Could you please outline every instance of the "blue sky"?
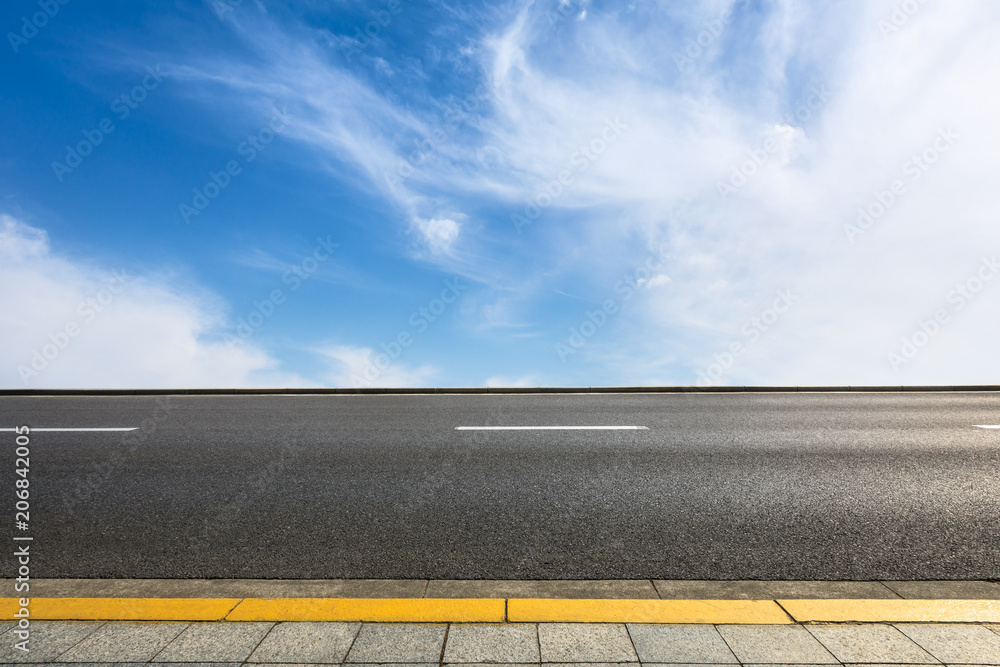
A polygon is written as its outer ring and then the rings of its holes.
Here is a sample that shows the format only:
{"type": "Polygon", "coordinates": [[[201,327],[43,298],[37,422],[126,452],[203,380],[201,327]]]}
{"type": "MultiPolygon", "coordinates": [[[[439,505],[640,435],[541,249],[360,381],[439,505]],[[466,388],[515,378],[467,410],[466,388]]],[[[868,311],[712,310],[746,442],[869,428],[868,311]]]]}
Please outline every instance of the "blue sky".
{"type": "Polygon", "coordinates": [[[476,4],[396,0],[103,2],[14,0],[0,10],[4,63],[0,71],[0,222],[0,384],[7,387],[382,386],[996,383],[998,375],[1000,211],[996,183],[1000,7],[992,2],[728,0],[698,3],[566,0],[476,4]]]}

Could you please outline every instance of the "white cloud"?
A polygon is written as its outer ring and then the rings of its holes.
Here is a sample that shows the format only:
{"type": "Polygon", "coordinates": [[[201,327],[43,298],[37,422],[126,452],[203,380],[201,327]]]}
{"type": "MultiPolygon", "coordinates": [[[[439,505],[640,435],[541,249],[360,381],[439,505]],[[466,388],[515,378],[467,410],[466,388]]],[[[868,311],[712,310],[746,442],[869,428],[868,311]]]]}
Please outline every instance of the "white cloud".
{"type": "Polygon", "coordinates": [[[279,370],[277,362],[261,349],[248,345],[232,348],[221,341],[225,308],[214,297],[196,288],[178,289],[178,277],[133,273],[132,268],[114,269],[67,258],[51,251],[46,232],[3,214],[0,218],[0,349],[4,350],[0,373],[0,386],[15,388],[147,388],[184,387],[312,386],[316,383],[279,370]]]}
{"type": "Polygon", "coordinates": [[[0,215],[0,257],[5,267],[18,262],[23,262],[27,258],[39,257],[47,254],[49,245],[48,236],[44,230],[32,227],[8,215],[0,215]]]}
{"type": "MultiPolygon", "coordinates": [[[[998,328],[1000,290],[954,314],[947,328],[897,374],[886,357],[946,300],[950,289],[976,271],[982,253],[1000,251],[1000,207],[989,181],[1000,149],[1000,94],[991,83],[1000,59],[1000,46],[989,35],[1000,19],[1000,7],[984,0],[965,0],[945,6],[927,4],[888,40],[878,30],[879,19],[892,13],[892,2],[838,4],[839,19],[817,3],[790,0],[776,5],[760,37],[761,53],[728,54],[763,66],[763,79],[732,82],[730,69],[707,61],[691,82],[650,81],[654,64],[663,60],[664,51],[641,36],[622,42],[614,19],[593,13],[573,67],[546,59],[543,42],[550,35],[520,17],[494,41],[493,81],[502,90],[495,117],[486,123],[487,140],[502,151],[513,172],[527,173],[526,188],[557,173],[570,148],[595,137],[602,118],[620,115],[630,127],[551,207],[574,211],[575,256],[586,267],[628,266],[614,240],[643,233],[653,248],[667,242],[675,259],[668,266],[675,288],[650,291],[624,318],[631,333],[603,337],[588,350],[621,377],[634,377],[668,359],[673,366],[673,383],[686,384],[739,334],[744,321],[758,314],[776,289],[793,286],[802,297],[796,307],[725,375],[723,381],[750,383],[851,383],[992,382],[1000,371],[1000,357],[991,353],[998,328]],[[864,237],[850,244],[843,228],[896,179],[905,180],[907,191],[864,237]],[[785,120],[808,100],[808,83],[788,81],[787,72],[811,60],[823,63],[813,75],[832,92],[830,101],[809,107],[801,126],[785,120]],[[963,138],[916,181],[905,175],[905,161],[931,147],[939,131],[952,126],[963,138]],[[720,199],[716,185],[771,139],[771,156],[727,202],[720,199]],[[647,64],[635,75],[622,64],[632,61],[647,64]],[[604,211],[609,205],[621,212],[612,223],[604,211]],[[825,26],[836,33],[813,43],[825,26]]],[[[551,219],[534,223],[535,239],[545,239],[542,226],[560,224],[551,219]]],[[[563,259],[569,252],[565,246],[552,251],[563,259]]]]}
{"type": "Polygon", "coordinates": [[[648,279],[640,278],[637,282],[638,285],[643,286],[648,289],[652,289],[656,287],[660,287],[671,283],[672,281],[668,275],[660,273],[648,279]]]}
{"type": "Polygon", "coordinates": [[[383,351],[377,351],[371,348],[335,345],[315,350],[330,361],[333,367],[329,375],[332,386],[347,387],[412,387],[433,386],[429,383],[438,373],[437,369],[426,364],[413,369],[400,362],[398,355],[405,353],[402,347],[395,357],[383,351]]]}
{"type": "Polygon", "coordinates": [[[491,376],[485,381],[484,386],[501,388],[512,387],[534,387],[543,386],[537,375],[529,374],[517,377],[503,376],[491,376]]]}
{"type": "Polygon", "coordinates": [[[504,321],[524,322],[562,274],[615,274],[664,242],[671,248],[670,289],[644,290],[621,317],[622,332],[587,346],[609,372],[635,378],[651,367],[672,383],[686,384],[766,306],[775,290],[791,287],[802,296],[794,309],[727,372],[725,380],[745,383],[992,382],[1000,371],[1000,356],[992,354],[1000,313],[990,292],[958,313],[932,344],[897,374],[889,366],[886,355],[978,267],[981,253],[1000,251],[1000,203],[995,196],[995,166],[1000,150],[1000,94],[994,83],[1000,55],[994,32],[1000,21],[1000,6],[990,0],[926,3],[897,30],[886,35],[878,26],[893,14],[893,0],[830,3],[784,0],[766,6],[758,29],[748,20],[738,29],[759,31],[733,40],[733,23],[687,71],[678,71],[673,57],[728,6],[748,6],[740,0],[721,0],[691,10],[646,6],[629,16],[590,8],[586,21],[566,23],[556,32],[539,5],[521,5],[507,24],[490,27],[475,48],[488,96],[465,125],[448,124],[434,110],[437,99],[405,104],[383,95],[305,47],[282,47],[283,40],[249,35],[272,57],[260,67],[232,67],[213,79],[297,110],[292,136],[360,166],[363,173],[404,211],[404,220],[432,251],[427,258],[485,282],[520,286],[517,294],[505,294],[504,321]],[[508,257],[517,235],[511,226],[481,234],[482,225],[460,224],[440,211],[461,210],[471,196],[516,213],[589,148],[596,153],[526,232],[545,258],[525,276],[522,263],[508,257]],[[843,230],[897,179],[907,186],[884,217],[851,244],[843,230]],[[907,174],[907,161],[932,147],[939,130],[950,127],[962,137],[917,179],[907,174]],[[718,185],[770,141],[775,146],[730,197],[720,198],[718,185]],[[610,120],[625,128],[613,143],[601,140],[610,120]],[[416,140],[426,147],[415,165],[409,159],[416,140]],[[819,102],[810,83],[831,93],[819,102]],[[479,158],[489,149],[489,169],[479,158]]]}
{"type": "Polygon", "coordinates": [[[415,223],[422,235],[425,243],[434,254],[447,254],[460,234],[460,225],[455,220],[448,218],[434,218],[427,220],[418,218],[415,223]]]}

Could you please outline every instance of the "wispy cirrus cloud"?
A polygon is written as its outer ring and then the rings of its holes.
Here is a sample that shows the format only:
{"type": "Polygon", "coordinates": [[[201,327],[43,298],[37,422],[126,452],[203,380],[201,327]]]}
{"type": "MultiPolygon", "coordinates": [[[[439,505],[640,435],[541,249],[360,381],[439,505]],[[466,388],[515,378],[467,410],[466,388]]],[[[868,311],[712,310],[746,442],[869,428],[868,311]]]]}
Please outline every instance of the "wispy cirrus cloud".
{"type": "MultiPolygon", "coordinates": [[[[586,309],[614,298],[621,312],[565,366],[517,369],[508,376],[536,375],[574,381],[571,366],[604,382],[689,384],[751,330],[760,334],[718,378],[718,382],[799,384],[986,381],[1000,369],[988,351],[999,311],[972,303],[916,362],[897,372],[886,357],[1000,242],[991,173],[1000,148],[1000,95],[991,83],[1000,58],[992,33],[1000,22],[1000,9],[986,0],[959,0],[946,6],[924,3],[902,23],[892,18],[898,3],[716,0],[695,5],[514,2],[483,10],[444,6],[434,30],[462,34],[461,42],[408,43],[393,56],[391,47],[345,63],[328,27],[246,6],[224,20],[243,48],[169,54],[170,76],[208,108],[221,103],[268,118],[277,108],[292,119],[284,135],[311,151],[317,171],[385,203],[394,214],[377,219],[387,244],[403,238],[401,258],[476,282],[461,320],[467,340],[560,342],[586,309]],[[620,283],[655,249],[669,248],[661,271],[623,293],[620,283]],[[777,289],[798,294],[795,307],[765,329],[746,323],[766,313],[777,289]],[[885,208],[859,235],[848,231],[875,204],[885,208]]],[[[357,343],[328,347],[342,378],[372,361],[373,349],[357,343]]],[[[400,370],[399,383],[435,378],[422,366],[400,370]]],[[[386,44],[416,16],[403,13],[380,36],[386,44]]]]}

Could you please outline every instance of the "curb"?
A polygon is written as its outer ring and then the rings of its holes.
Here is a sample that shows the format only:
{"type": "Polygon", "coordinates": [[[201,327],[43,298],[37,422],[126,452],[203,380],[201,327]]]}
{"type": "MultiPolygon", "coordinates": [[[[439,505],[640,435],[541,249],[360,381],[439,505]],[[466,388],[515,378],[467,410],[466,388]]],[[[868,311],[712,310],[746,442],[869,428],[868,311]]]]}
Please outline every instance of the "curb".
{"type": "Polygon", "coordinates": [[[414,387],[382,388],[370,387],[234,389],[47,389],[0,389],[0,396],[116,396],[217,395],[460,395],[563,394],[608,394],[631,393],[667,394],[756,393],[894,393],[917,392],[933,393],[956,392],[1000,392],[1000,385],[927,385],[923,386],[727,386],[705,387],[688,386],[574,387],[414,387]]]}
{"type": "MultiPolygon", "coordinates": [[[[28,606],[31,620],[88,621],[337,621],[429,623],[647,623],[783,625],[808,623],[899,622],[941,623],[1000,623],[1000,600],[886,600],[880,599],[784,600],[674,600],[474,598],[464,599],[294,598],[32,598],[28,606]]],[[[10,620],[21,607],[17,598],[0,598],[0,615],[10,620]]]]}

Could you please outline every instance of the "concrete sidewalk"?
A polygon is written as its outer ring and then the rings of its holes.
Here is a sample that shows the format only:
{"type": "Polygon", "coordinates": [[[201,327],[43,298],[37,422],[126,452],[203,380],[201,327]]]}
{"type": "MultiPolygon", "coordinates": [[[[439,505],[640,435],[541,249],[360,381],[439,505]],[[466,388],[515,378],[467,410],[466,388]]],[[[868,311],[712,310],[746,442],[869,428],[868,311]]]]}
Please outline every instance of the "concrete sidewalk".
{"type": "Polygon", "coordinates": [[[402,624],[331,622],[220,622],[196,623],[148,622],[43,622],[32,622],[28,653],[14,649],[16,639],[9,621],[0,637],[0,664],[135,664],[148,663],[163,664],[406,665],[412,667],[505,665],[587,665],[591,667],[645,665],[755,665],[898,664],[1000,665],[1000,624],[926,624],[689,625],[544,623],[540,624],[402,624]]]}
{"type": "MultiPolygon", "coordinates": [[[[868,582],[660,581],[190,580],[32,580],[28,652],[15,648],[25,638],[13,620],[0,621],[0,664],[264,664],[407,665],[411,667],[507,665],[711,665],[932,664],[1000,666],[1000,585],[990,581],[868,582]]],[[[5,619],[11,619],[20,602],[3,597],[5,619]]]]}

